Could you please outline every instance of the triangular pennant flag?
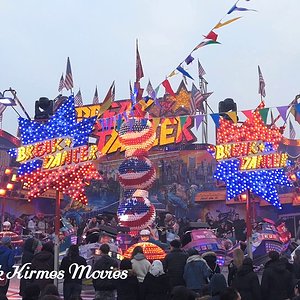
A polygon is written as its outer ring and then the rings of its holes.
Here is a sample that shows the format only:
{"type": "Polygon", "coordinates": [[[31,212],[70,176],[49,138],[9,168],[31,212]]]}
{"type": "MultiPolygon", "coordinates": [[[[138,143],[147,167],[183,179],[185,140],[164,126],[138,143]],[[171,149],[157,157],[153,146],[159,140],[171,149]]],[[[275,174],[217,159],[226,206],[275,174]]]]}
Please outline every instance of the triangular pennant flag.
{"type": "Polygon", "coordinates": [[[277,109],[280,115],[284,121],[285,122],[286,122],[287,116],[287,111],[289,108],[289,106],[280,106],[278,107],[277,108],[277,109]]]}
{"type": "Polygon", "coordinates": [[[173,70],[167,77],[169,78],[175,76],[176,74],[176,70],[173,70]]]}
{"type": "Polygon", "coordinates": [[[210,40],[217,41],[218,34],[214,33],[216,32],[211,31],[207,36],[204,36],[205,38],[210,40]]]}
{"type": "Polygon", "coordinates": [[[181,116],[179,117],[180,123],[180,127],[182,128],[186,122],[187,118],[187,116],[181,116]]]}
{"type": "Polygon", "coordinates": [[[249,9],[242,7],[237,7],[236,5],[238,1],[234,4],[234,5],[228,12],[227,14],[230,14],[235,11],[257,11],[253,9],[249,9]]]}
{"type": "Polygon", "coordinates": [[[197,131],[202,122],[204,118],[204,115],[196,115],[195,117],[196,129],[197,131]]]}
{"type": "Polygon", "coordinates": [[[198,49],[207,45],[214,44],[219,44],[221,43],[216,41],[210,40],[206,41],[203,41],[194,48],[193,51],[197,50],[198,49]]]}
{"type": "Polygon", "coordinates": [[[160,87],[160,85],[159,85],[155,88],[154,92],[155,91],[156,98],[157,98],[160,87]]]}
{"type": "Polygon", "coordinates": [[[166,78],[162,83],[162,84],[165,88],[166,92],[174,97],[176,97],[176,95],[171,86],[168,80],[166,78]]]}
{"type": "Polygon", "coordinates": [[[185,76],[193,80],[192,76],[180,66],[179,67],[178,65],[177,70],[183,74],[185,76]]]}
{"type": "Polygon", "coordinates": [[[232,19],[231,19],[222,23],[220,22],[212,29],[218,29],[231,23],[243,17],[237,17],[232,19]]]}
{"type": "Polygon", "coordinates": [[[229,112],[226,113],[234,123],[237,123],[237,112],[233,111],[229,112]]]}
{"type": "Polygon", "coordinates": [[[300,114],[300,103],[296,104],[298,105],[295,105],[296,112],[299,114],[300,114]]]}
{"type": "Polygon", "coordinates": [[[188,66],[191,62],[192,64],[192,61],[195,59],[191,56],[193,55],[189,55],[185,60],[185,62],[188,66]]]}
{"type": "Polygon", "coordinates": [[[243,110],[242,112],[247,118],[247,120],[248,118],[251,123],[253,119],[253,115],[252,110],[243,110]]]}
{"type": "Polygon", "coordinates": [[[220,126],[220,115],[216,113],[214,114],[210,114],[210,115],[214,122],[217,128],[221,127],[220,126]]]}
{"type": "Polygon", "coordinates": [[[262,119],[265,124],[266,124],[269,110],[269,108],[262,108],[264,109],[260,109],[259,112],[262,119]]]}
{"type": "Polygon", "coordinates": [[[158,127],[160,123],[160,118],[153,118],[152,121],[153,127],[155,131],[158,127]]]}

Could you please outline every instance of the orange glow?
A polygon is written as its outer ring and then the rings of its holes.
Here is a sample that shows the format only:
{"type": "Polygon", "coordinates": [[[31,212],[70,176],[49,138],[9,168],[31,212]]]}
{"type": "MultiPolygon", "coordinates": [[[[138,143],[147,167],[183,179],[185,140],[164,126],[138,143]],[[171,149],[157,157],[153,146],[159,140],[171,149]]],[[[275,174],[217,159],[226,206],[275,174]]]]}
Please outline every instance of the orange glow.
{"type": "Polygon", "coordinates": [[[247,201],[247,194],[241,194],[241,200],[243,201],[247,201]]]}
{"type": "Polygon", "coordinates": [[[11,183],[8,183],[6,187],[8,190],[12,190],[14,187],[15,186],[11,183]]]}
{"type": "Polygon", "coordinates": [[[129,248],[127,250],[124,254],[124,257],[130,259],[131,259],[132,253],[135,247],[137,246],[141,246],[143,249],[144,254],[146,258],[150,261],[158,260],[162,260],[165,258],[166,254],[164,250],[158,246],[152,243],[148,242],[142,242],[133,245],[129,248]]]}
{"type": "Polygon", "coordinates": [[[6,194],[6,190],[4,189],[0,189],[0,196],[5,196],[6,194]]]}
{"type": "Polygon", "coordinates": [[[12,169],[7,168],[7,170],[6,168],[4,173],[6,174],[4,175],[10,175],[12,173],[12,169]]]}

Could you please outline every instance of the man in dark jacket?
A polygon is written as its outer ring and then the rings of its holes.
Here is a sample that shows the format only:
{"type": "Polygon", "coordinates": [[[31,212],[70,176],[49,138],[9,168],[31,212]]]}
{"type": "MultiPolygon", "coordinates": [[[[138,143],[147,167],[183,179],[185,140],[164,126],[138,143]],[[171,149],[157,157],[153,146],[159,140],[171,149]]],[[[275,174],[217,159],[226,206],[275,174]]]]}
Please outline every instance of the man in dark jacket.
{"type": "MultiPolygon", "coordinates": [[[[104,279],[104,275],[102,278],[102,276],[97,279],[93,279],[93,284],[95,291],[95,299],[108,300],[115,300],[116,288],[116,284],[112,276],[107,275],[104,279]]],[[[94,266],[93,271],[103,271],[107,270],[111,271],[119,266],[116,260],[112,258],[108,255],[110,249],[109,245],[105,244],[100,245],[101,256],[96,262],[94,266]]]]}
{"type": "MultiPolygon", "coordinates": [[[[14,252],[11,248],[11,238],[9,237],[3,237],[1,241],[0,252],[0,270],[4,272],[4,277],[9,272],[13,271],[14,260],[14,256],[15,256],[14,252]]],[[[9,280],[6,280],[6,281],[5,285],[1,286],[0,287],[0,295],[6,295],[8,290],[9,284],[9,280]]]]}
{"type": "Polygon", "coordinates": [[[269,257],[272,259],[266,263],[262,278],[261,288],[262,292],[262,298],[265,300],[282,300],[287,299],[292,297],[293,293],[293,287],[292,274],[287,270],[285,262],[279,259],[279,254],[274,251],[269,252],[269,257]]]}
{"type": "Polygon", "coordinates": [[[170,282],[170,285],[171,289],[176,286],[184,286],[185,284],[183,277],[185,265],[188,257],[187,253],[186,253],[180,249],[181,247],[181,242],[178,240],[174,240],[170,242],[171,250],[166,256],[163,263],[164,263],[164,269],[169,278],[170,282]]]}
{"type": "Polygon", "coordinates": [[[232,287],[236,289],[240,294],[243,300],[253,300],[251,299],[259,300],[261,299],[261,295],[259,281],[257,274],[253,271],[253,262],[251,258],[245,258],[242,265],[238,270],[236,275],[232,282],[232,287]]]}

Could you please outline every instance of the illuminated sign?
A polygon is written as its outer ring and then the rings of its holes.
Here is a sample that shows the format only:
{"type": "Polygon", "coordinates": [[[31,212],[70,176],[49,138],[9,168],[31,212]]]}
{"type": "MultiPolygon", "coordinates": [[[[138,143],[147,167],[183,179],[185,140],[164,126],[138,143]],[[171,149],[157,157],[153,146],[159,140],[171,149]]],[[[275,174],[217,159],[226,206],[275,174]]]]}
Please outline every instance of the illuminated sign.
{"type": "Polygon", "coordinates": [[[22,163],[32,160],[37,159],[43,160],[42,168],[46,170],[51,170],[57,168],[86,162],[95,160],[99,158],[100,154],[97,145],[84,146],[76,147],[72,147],[73,143],[73,139],[68,137],[64,138],[58,138],[50,140],[39,142],[35,144],[28,145],[17,148],[17,154],[16,161],[22,163]]]}

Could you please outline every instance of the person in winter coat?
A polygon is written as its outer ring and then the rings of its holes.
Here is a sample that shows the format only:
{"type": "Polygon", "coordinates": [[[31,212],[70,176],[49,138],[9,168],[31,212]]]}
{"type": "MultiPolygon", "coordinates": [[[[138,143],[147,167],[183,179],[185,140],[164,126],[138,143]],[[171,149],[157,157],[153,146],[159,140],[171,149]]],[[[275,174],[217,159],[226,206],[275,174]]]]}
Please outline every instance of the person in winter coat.
{"type": "Polygon", "coordinates": [[[294,300],[300,300],[300,281],[298,281],[295,286],[294,288],[294,292],[295,296],[293,299],[294,300]]]}
{"type": "Polygon", "coordinates": [[[185,282],[183,277],[185,265],[188,257],[188,254],[181,250],[181,242],[178,240],[174,240],[170,243],[171,249],[170,253],[167,254],[163,262],[164,266],[164,270],[168,276],[169,277],[170,285],[171,289],[172,289],[176,286],[185,286],[185,282]]]}
{"type": "Polygon", "coordinates": [[[175,287],[174,287],[171,293],[171,300],[195,300],[196,298],[196,293],[188,289],[184,286],[177,286],[175,287]]]}
{"type": "MultiPolygon", "coordinates": [[[[34,256],[32,260],[31,267],[32,270],[36,270],[37,271],[41,270],[44,271],[48,271],[49,273],[54,270],[54,246],[52,242],[47,242],[42,246],[42,250],[36,254],[34,256]]],[[[49,279],[49,275],[46,279],[44,275],[44,277],[40,279],[40,278],[36,276],[36,277],[33,278],[32,282],[37,284],[42,292],[45,287],[45,286],[49,284],[53,284],[53,279],[49,279]]]]}
{"type": "Polygon", "coordinates": [[[126,270],[128,271],[128,275],[126,279],[122,279],[120,278],[116,280],[117,296],[117,300],[138,300],[139,298],[139,283],[136,275],[133,271],[132,268],[132,264],[130,260],[125,258],[121,261],[120,266],[120,270],[126,270]]]}
{"type": "MultiPolygon", "coordinates": [[[[0,254],[0,263],[1,267],[0,270],[4,272],[4,276],[6,277],[6,274],[13,271],[13,267],[15,260],[15,256],[14,252],[11,248],[11,238],[6,236],[5,236],[1,239],[0,254]]],[[[5,284],[1,285],[0,288],[0,295],[2,295],[6,296],[9,286],[9,279],[7,279],[5,284]]]]}
{"type": "Polygon", "coordinates": [[[151,266],[151,264],[146,258],[143,252],[143,251],[142,247],[138,246],[136,246],[133,251],[132,253],[132,257],[131,261],[132,265],[132,269],[135,273],[139,282],[139,283],[143,283],[145,277],[149,270],[151,266]]]}
{"type": "MultiPolygon", "coordinates": [[[[21,263],[22,266],[27,263],[31,263],[35,254],[41,250],[41,242],[38,240],[34,238],[30,238],[26,240],[23,247],[23,252],[22,256],[21,263]]],[[[29,279],[21,278],[20,283],[20,290],[19,294],[23,297],[27,284],[28,286],[31,282],[29,279]]]]}
{"type": "Polygon", "coordinates": [[[61,263],[60,270],[64,270],[64,277],[63,290],[64,300],[68,300],[73,296],[79,296],[81,295],[82,285],[82,278],[76,277],[78,278],[72,278],[72,270],[70,273],[70,266],[75,263],[80,266],[86,266],[87,264],[86,259],[79,255],[79,247],[76,245],[71,245],[69,249],[66,257],[64,257],[61,263]]]}
{"type": "Polygon", "coordinates": [[[203,258],[207,263],[211,270],[211,277],[214,274],[218,273],[222,273],[221,272],[219,265],[217,263],[217,256],[214,252],[210,251],[212,252],[207,252],[203,254],[202,255],[203,258]]]}
{"type": "Polygon", "coordinates": [[[211,274],[211,271],[205,260],[201,257],[196,249],[191,248],[188,251],[189,256],[187,260],[185,265],[183,278],[184,278],[186,285],[187,288],[201,295],[202,295],[202,291],[207,282],[207,281],[211,274]]]}
{"type": "Polygon", "coordinates": [[[233,280],[237,273],[238,268],[239,268],[242,266],[244,258],[244,254],[242,250],[239,248],[238,248],[233,251],[233,259],[228,266],[228,286],[231,286],[233,280]]]}
{"type": "Polygon", "coordinates": [[[169,299],[170,292],[169,281],[167,276],[164,272],[162,262],[158,260],[154,260],[152,264],[149,271],[146,276],[143,283],[142,291],[143,291],[142,295],[144,300],[165,300],[169,299]]]}
{"type": "Polygon", "coordinates": [[[211,300],[220,300],[220,294],[227,288],[226,279],[223,274],[222,274],[217,273],[212,276],[210,281],[209,284],[209,288],[211,292],[212,297],[211,300]]]}
{"type": "Polygon", "coordinates": [[[293,264],[294,275],[295,279],[300,279],[300,249],[296,249],[295,252],[293,264]]]}
{"type": "Polygon", "coordinates": [[[292,297],[293,293],[293,289],[292,274],[287,270],[285,262],[281,261],[278,253],[274,251],[270,251],[269,256],[272,259],[266,263],[262,278],[261,287],[262,295],[262,299],[267,300],[282,300],[287,299],[292,297]]]}
{"type": "Polygon", "coordinates": [[[257,275],[253,270],[253,262],[251,258],[245,258],[241,267],[238,269],[237,274],[233,280],[232,285],[240,294],[243,300],[253,300],[251,299],[260,300],[261,298],[261,294],[259,280],[257,275]]]}
{"type": "MultiPolygon", "coordinates": [[[[105,279],[101,279],[101,275],[98,279],[93,279],[93,284],[95,291],[95,299],[108,300],[115,300],[116,288],[115,280],[108,278],[108,275],[105,279]]],[[[94,266],[93,271],[109,270],[110,271],[118,267],[118,264],[116,260],[112,258],[108,255],[110,250],[110,248],[108,244],[103,244],[100,246],[101,256],[96,262],[94,266]]]]}

